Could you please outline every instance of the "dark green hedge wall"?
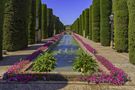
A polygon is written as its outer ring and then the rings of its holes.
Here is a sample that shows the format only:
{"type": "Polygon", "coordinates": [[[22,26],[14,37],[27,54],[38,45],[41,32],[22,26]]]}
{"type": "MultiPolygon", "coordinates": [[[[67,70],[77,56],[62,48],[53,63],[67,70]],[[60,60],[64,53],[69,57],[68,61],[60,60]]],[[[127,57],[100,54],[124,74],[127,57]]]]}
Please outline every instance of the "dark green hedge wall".
{"type": "Polygon", "coordinates": [[[119,52],[123,52],[128,51],[128,13],[127,0],[115,0],[114,3],[114,35],[115,49],[119,52]]]}
{"type": "Polygon", "coordinates": [[[85,37],[87,37],[88,39],[89,35],[89,9],[87,9],[89,8],[85,9],[85,37]]]}
{"type": "Polygon", "coordinates": [[[86,32],[85,27],[85,11],[83,11],[82,14],[82,27],[83,25],[82,29],[83,31],[82,30],[83,33],[84,38],[85,36],[85,32],[86,34],[85,30],[86,32]]]}
{"type": "Polygon", "coordinates": [[[93,0],[93,5],[92,10],[93,8],[92,13],[92,40],[96,42],[100,42],[100,0],[93,0]]]}
{"type": "Polygon", "coordinates": [[[3,36],[3,48],[9,51],[13,51],[21,49],[27,47],[28,43],[28,22],[29,20],[30,0],[7,0],[6,2],[5,9],[4,22],[3,33],[4,31],[3,36]]]}
{"type": "Polygon", "coordinates": [[[29,16],[30,14],[29,19],[28,32],[28,43],[30,44],[34,44],[35,42],[35,33],[36,29],[35,31],[36,27],[36,0],[31,0],[31,5],[30,12],[29,16]]]}
{"type": "Polygon", "coordinates": [[[89,9],[89,39],[92,40],[92,4],[89,9]]]}
{"type": "Polygon", "coordinates": [[[129,12],[129,58],[131,63],[135,64],[135,0],[128,0],[128,6],[129,10],[128,8],[129,12]]]}
{"type": "Polygon", "coordinates": [[[80,30],[81,28],[80,35],[84,36],[83,35],[83,15],[81,13],[80,20],[80,27],[81,25],[80,30]]]}
{"type": "Polygon", "coordinates": [[[48,35],[48,37],[52,37],[53,35],[53,28],[54,30],[53,26],[54,28],[53,24],[54,26],[53,21],[53,10],[49,8],[47,10],[47,20],[48,18],[47,23],[48,35]]]}
{"type": "Polygon", "coordinates": [[[110,14],[111,16],[112,8],[112,1],[110,0],[100,0],[100,39],[101,45],[106,46],[110,46],[111,36],[111,24],[108,22],[110,21],[109,18],[110,14]]]}
{"type": "Polygon", "coordinates": [[[47,38],[47,33],[48,35],[47,28],[47,7],[44,3],[42,6],[42,37],[43,39],[47,38]]]}
{"type": "Polygon", "coordinates": [[[3,24],[3,18],[4,6],[5,0],[0,0],[0,5],[1,3],[0,8],[0,61],[2,58],[2,36],[3,24]]]}

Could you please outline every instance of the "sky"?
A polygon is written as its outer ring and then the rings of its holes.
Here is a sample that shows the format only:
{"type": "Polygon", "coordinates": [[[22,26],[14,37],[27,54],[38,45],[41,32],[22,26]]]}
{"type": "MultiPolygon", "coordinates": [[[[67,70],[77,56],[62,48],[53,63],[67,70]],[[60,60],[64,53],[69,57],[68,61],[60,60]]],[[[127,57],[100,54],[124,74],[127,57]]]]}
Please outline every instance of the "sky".
{"type": "Polygon", "coordinates": [[[92,0],[42,0],[42,3],[48,4],[47,5],[48,8],[52,8],[53,10],[54,15],[58,16],[63,23],[63,24],[68,25],[72,24],[80,15],[84,9],[89,8],[90,4],[91,6],[92,0]]]}

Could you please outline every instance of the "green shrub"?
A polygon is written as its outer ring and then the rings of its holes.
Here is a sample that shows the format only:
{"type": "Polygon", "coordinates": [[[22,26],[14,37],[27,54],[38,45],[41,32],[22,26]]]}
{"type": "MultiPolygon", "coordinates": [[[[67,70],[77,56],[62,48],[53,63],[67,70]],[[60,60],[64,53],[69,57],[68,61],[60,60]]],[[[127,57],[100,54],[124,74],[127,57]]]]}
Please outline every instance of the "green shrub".
{"type": "Polygon", "coordinates": [[[48,38],[47,37],[47,33],[48,35],[47,28],[47,7],[44,3],[42,6],[42,39],[48,38]]]}
{"type": "Polygon", "coordinates": [[[2,36],[3,24],[3,18],[4,6],[5,0],[0,0],[0,5],[1,3],[0,8],[0,59],[1,61],[2,53],[2,36]]]}
{"type": "Polygon", "coordinates": [[[113,7],[114,11],[114,37],[115,49],[119,52],[123,52],[128,51],[128,13],[127,0],[115,0],[114,3],[113,7]]]}
{"type": "Polygon", "coordinates": [[[129,58],[131,63],[135,64],[135,0],[128,0],[128,4],[129,16],[129,58]]]}
{"type": "Polygon", "coordinates": [[[54,70],[54,69],[56,66],[56,60],[53,56],[52,54],[46,53],[42,55],[37,58],[37,59],[33,64],[32,70],[38,72],[49,72],[53,70],[54,70]]]}
{"type": "Polygon", "coordinates": [[[29,19],[28,32],[28,43],[30,44],[34,44],[35,42],[35,37],[36,29],[35,31],[36,27],[36,0],[31,0],[31,4],[30,13],[29,19]]]}
{"type": "Polygon", "coordinates": [[[85,30],[86,32],[85,27],[85,11],[83,11],[82,14],[82,31],[84,38],[85,36],[85,32],[86,34],[85,30]]]}
{"type": "Polygon", "coordinates": [[[76,59],[73,64],[73,70],[80,72],[84,74],[92,74],[98,71],[98,67],[97,62],[93,59],[91,58],[93,57],[86,54],[83,54],[83,53],[79,55],[76,59]]]}
{"type": "Polygon", "coordinates": [[[89,8],[85,9],[85,37],[89,37],[89,9],[87,9],[89,8]]]}
{"type": "Polygon", "coordinates": [[[108,22],[110,21],[109,18],[110,14],[111,16],[112,1],[110,0],[100,0],[100,39],[101,45],[106,46],[110,46],[111,36],[111,24],[108,22]]]}
{"type": "Polygon", "coordinates": [[[92,40],[92,4],[89,9],[89,39],[92,40]]]}
{"type": "Polygon", "coordinates": [[[30,4],[30,0],[20,0],[22,1],[16,0],[6,0],[5,10],[4,17],[3,35],[3,47],[5,50],[12,51],[19,50],[24,48],[27,47],[28,43],[28,28],[29,16],[30,4]]]}
{"type": "Polygon", "coordinates": [[[100,42],[100,0],[93,0],[92,11],[92,40],[96,42],[100,42]]]}

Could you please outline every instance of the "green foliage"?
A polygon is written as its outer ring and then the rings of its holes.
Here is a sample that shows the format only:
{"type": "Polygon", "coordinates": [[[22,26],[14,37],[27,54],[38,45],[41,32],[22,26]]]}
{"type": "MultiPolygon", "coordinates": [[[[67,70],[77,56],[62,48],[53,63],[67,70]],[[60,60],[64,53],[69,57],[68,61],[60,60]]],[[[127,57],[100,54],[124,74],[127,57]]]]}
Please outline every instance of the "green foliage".
{"type": "Polygon", "coordinates": [[[44,39],[48,37],[47,34],[48,36],[47,25],[47,7],[44,3],[42,6],[42,38],[44,39]]]}
{"type": "Polygon", "coordinates": [[[85,9],[84,14],[85,12],[85,37],[89,37],[89,9],[87,9],[89,8],[85,9]]]}
{"type": "Polygon", "coordinates": [[[93,0],[92,11],[92,40],[96,42],[100,42],[100,0],[93,0]]]}
{"type": "Polygon", "coordinates": [[[19,50],[23,48],[27,47],[28,43],[28,28],[29,16],[30,4],[30,0],[20,0],[22,1],[14,0],[6,0],[5,10],[4,17],[3,35],[3,47],[5,50],[12,51],[19,50]]]}
{"type": "Polygon", "coordinates": [[[47,23],[48,35],[48,37],[52,37],[53,35],[53,28],[54,30],[53,26],[54,28],[53,24],[54,26],[53,19],[53,10],[49,8],[47,10],[47,20],[48,18],[47,23]]]}
{"type": "Polygon", "coordinates": [[[83,53],[79,55],[76,59],[73,64],[73,70],[80,72],[84,74],[92,74],[98,71],[98,67],[97,62],[93,59],[91,58],[93,57],[86,54],[83,54],[83,53]]]}
{"type": "Polygon", "coordinates": [[[35,42],[35,35],[36,29],[35,31],[36,27],[36,0],[31,0],[31,6],[29,16],[30,14],[29,19],[28,32],[28,43],[30,44],[34,44],[35,42]]]}
{"type": "Polygon", "coordinates": [[[0,59],[1,61],[2,53],[2,35],[3,23],[3,18],[4,6],[5,0],[0,0],[0,5],[1,3],[0,8],[0,59]]]}
{"type": "Polygon", "coordinates": [[[92,40],[92,4],[89,9],[89,39],[92,40]]]}
{"type": "Polygon", "coordinates": [[[128,4],[129,16],[129,58],[131,63],[135,64],[135,0],[128,0],[128,4]]]}
{"type": "Polygon", "coordinates": [[[110,21],[109,18],[110,14],[111,15],[112,1],[110,0],[100,0],[100,39],[101,45],[106,46],[110,46],[111,36],[111,24],[108,22],[110,21]]]}
{"type": "Polygon", "coordinates": [[[38,72],[49,72],[53,70],[54,70],[54,69],[56,66],[56,60],[53,56],[52,54],[46,53],[42,55],[37,58],[37,59],[33,64],[32,70],[38,72]]]}
{"type": "Polygon", "coordinates": [[[115,49],[119,52],[123,52],[128,51],[128,13],[127,0],[115,0],[114,3],[114,35],[115,49]]]}

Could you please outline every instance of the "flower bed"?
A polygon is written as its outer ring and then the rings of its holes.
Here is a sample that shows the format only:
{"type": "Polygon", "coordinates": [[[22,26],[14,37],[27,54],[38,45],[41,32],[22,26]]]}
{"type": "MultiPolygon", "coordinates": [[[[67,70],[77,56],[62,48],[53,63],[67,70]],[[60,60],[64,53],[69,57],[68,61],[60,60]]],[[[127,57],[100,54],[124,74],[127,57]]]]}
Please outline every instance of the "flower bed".
{"type": "MultiPolygon", "coordinates": [[[[34,52],[30,55],[28,56],[23,60],[21,60],[21,61],[16,63],[9,68],[5,74],[4,72],[3,79],[9,79],[10,80],[12,78],[16,78],[16,79],[19,77],[15,77],[14,74],[18,74],[23,72],[20,72],[23,68],[36,58],[38,56],[44,52],[47,51],[50,46],[59,40],[64,33],[63,33],[56,35],[51,38],[50,39],[49,41],[39,48],[34,52]]],[[[21,79],[23,76],[25,77],[23,78],[28,77],[24,75],[22,76],[21,74],[21,79]]],[[[19,79],[18,81],[20,81],[19,79]]]]}
{"type": "Polygon", "coordinates": [[[102,74],[94,75],[86,77],[82,77],[81,80],[82,80],[94,83],[106,83],[118,85],[122,85],[126,83],[128,80],[128,75],[122,70],[116,67],[104,57],[100,55],[97,55],[95,52],[97,51],[89,45],[84,42],[77,34],[73,33],[73,34],[76,39],[76,40],[80,41],[87,50],[93,54],[94,54],[94,55],[98,61],[106,67],[110,72],[110,74],[107,74],[103,72],[102,74]]]}

